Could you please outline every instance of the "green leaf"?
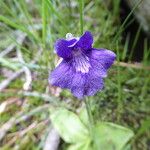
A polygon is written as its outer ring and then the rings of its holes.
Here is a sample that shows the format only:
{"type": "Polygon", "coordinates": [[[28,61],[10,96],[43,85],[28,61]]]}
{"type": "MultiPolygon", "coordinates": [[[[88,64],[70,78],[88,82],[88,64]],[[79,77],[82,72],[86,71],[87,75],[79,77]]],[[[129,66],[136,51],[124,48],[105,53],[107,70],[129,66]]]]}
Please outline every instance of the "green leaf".
{"type": "Polygon", "coordinates": [[[128,144],[121,150],[131,150],[131,146],[132,145],[128,144]]]}
{"type": "Polygon", "coordinates": [[[84,125],[80,120],[78,116],[72,112],[67,110],[68,109],[61,108],[56,110],[55,110],[52,112],[50,117],[53,125],[56,129],[64,141],[68,143],[80,143],[88,139],[89,138],[89,134],[87,129],[84,125]]]}
{"type": "Polygon", "coordinates": [[[83,142],[85,143],[81,143],[73,144],[70,146],[69,147],[67,150],[93,150],[92,146],[91,145],[91,140],[89,139],[85,141],[83,142]]]}
{"type": "Polygon", "coordinates": [[[87,112],[86,108],[84,108],[80,111],[79,115],[80,119],[84,125],[88,127],[89,121],[87,112]]]}
{"type": "Polygon", "coordinates": [[[101,150],[105,149],[106,150],[122,150],[124,149],[126,145],[133,136],[134,135],[133,131],[130,130],[130,129],[123,127],[122,126],[111,123],[105,122],[106,123],[102,122],[104,123],[99,123],[95,126],[94,131],[94,137],[95,145],[97,148],[98,149],[100,148],[101,150]]]}

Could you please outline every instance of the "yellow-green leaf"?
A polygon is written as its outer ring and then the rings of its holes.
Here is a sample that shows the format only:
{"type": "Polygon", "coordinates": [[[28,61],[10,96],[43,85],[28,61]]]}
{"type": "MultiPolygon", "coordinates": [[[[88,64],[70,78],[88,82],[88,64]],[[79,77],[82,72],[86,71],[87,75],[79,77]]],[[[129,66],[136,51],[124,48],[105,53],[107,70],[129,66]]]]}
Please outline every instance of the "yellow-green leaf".
{"type": "Polygon", "coordinates": [[[102,122],[104,123],[99,123],[95,126],[94,131],[94,139],[96,147],[100,149],[98,150],[123,150],[126,145],[133,136],[134,135],[133,131],[127,128],[123,127],[119,125],[113,124],[114,123],[102,122]]]}
{"type": "Polygon", "coordinates": [[[60,135],[63,140],[68,143],[79,143],[84,141],[89,138],[89,133],[87,129],[76,114],[63,108],[61,108],[56,110],[55,110],[52,112],[50,117],[53,125],[60,135]]]}

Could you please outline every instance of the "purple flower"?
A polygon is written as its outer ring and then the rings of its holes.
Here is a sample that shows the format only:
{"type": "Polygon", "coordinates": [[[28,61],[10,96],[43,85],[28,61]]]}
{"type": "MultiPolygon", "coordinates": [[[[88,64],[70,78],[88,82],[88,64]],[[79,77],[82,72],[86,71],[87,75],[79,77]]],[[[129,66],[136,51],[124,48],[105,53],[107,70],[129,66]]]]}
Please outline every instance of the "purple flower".
{"type": "Polygon", "coordinates": [[[91,33],[87,31],[79,38],[73,37],[71,33],[66,34],[66,39],[60,39],[56,41],[55,46],[55,50],[58,56],[63,58],[61,62],[54,70],[51,74],[49,78],[49,83],[53,85],[58,87],[70,89],[74,96],[80,99],[81,99],[85,96],[91,96],[103,88],[104,85],[103,80],[107,75],[107,71],[113,63],[116,57],[115,53],[109,50],[92,48],[93,41],[93,37],[91,33]]]}

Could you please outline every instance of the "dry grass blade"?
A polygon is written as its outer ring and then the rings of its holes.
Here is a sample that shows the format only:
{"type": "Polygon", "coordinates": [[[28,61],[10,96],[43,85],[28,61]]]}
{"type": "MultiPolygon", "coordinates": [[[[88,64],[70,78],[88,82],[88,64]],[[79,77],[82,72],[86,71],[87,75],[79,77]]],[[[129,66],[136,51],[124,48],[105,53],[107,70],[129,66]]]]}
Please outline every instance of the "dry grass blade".
{"type": "MultiPolygon", "coordinates": [[[[26,37],[26,34],[22,33],[24,32],[16,31],[15,33],[17,36],[16,42],[20,45],[23,43],[26,37]]],[[[12,51],[16,46],[16,44],[12,43],[14,44],[12,44],[9,46],[4,50],[0,53],[0,57],[3,57],[12,51]]]]}
{"type": "Polygon", "coordinates": [[[20,112],[17,114],[4,124],[3,125],[2,127],[1,125],[0,132],[0,141],[1,141],[9,130],[15,125],[21,122],[21,121],[25,121],[31,117],[31,116],[40,112],[43,112],[44,110],[47,111],[50,105],[48,104],[44,104],[46,105],[40,106],[34,109],[30,112],[26,114],[23,115],[23,112],[20,112]]]}
{"type": "Polygon", "coordinates": [[[150,67],[149,66],[145,66],[140,63],[133,63],[135,64],[131,63],[119,62],[115,62],[114,65],[124,67],[134,68],[137,69],[150,70],[150,67]]]}
{"type": "Polygon", "coordinates": [[[0,83],[0,92],[2,92],[10,83],[10,82],[14,80],[18,77],[24,72],[24,68],[23,68],[18,71],[14,73],[7,79],[6,79],[0,83]]]}

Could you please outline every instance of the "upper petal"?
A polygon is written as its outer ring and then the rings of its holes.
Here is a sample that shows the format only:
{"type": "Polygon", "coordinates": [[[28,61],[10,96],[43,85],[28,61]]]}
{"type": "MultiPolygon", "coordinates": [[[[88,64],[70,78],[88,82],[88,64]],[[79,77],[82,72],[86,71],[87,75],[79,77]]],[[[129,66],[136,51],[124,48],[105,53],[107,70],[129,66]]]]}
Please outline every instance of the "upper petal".
{"type": "Polygon", "coordinates": [[[65,59],[73,57],[72,56],[72,48],[70,46],[77,42],[77,38],[76,40],[75,38],[70,40],[60,39],[56,41],[54,46],[55,50],[59,57],[61,57],[65,59]]]}
{"type": "Polygon", "coordinates": [[[92,48],[93,41],[93,37],[91,33],[92,32],[86,31],[79,39],[78,41],[74,46],[75,49],[80,49],[84,51],[84,50],[88,50],[92,48]]]}

